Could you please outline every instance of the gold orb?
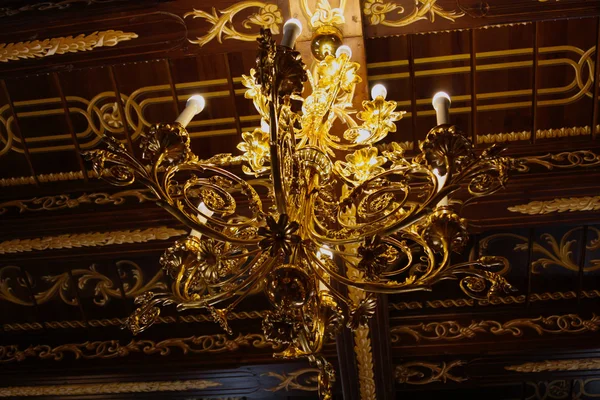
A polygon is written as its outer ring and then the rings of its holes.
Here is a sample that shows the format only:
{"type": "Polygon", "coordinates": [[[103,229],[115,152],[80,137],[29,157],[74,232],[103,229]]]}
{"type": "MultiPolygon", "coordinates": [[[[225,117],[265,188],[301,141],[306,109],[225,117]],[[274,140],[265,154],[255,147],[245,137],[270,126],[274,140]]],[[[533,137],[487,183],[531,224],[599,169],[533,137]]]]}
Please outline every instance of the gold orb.
{"type": "Polygon", "coordinates": [[[336,56],[334,55],[338,47],[342,45],[342,35],[339,29],[332,26],[321,26],[316,32],[311,42],[311,51],[314,58],[320,61],[324,59],[328,55],[336,56]]]}

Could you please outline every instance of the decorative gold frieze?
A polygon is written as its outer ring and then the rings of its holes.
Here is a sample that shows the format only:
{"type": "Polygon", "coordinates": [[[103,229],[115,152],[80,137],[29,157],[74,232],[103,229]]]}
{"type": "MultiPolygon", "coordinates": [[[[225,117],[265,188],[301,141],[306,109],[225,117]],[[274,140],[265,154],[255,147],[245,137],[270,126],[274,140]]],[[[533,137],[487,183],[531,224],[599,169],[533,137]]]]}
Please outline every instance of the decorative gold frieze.
{"type": "Polygon", "coordinates": [[[476,139],[478,144],[484,144],[501,143],[519,141],[525,140],[529,140],[531,136],[531,131],[522,131],[520,132],[498,133],[487,134],[483,135],[477,135],[476,139]]]}
{"type": "Polygon", "coordinates": [[[529,156],[518,158],[516,166],[519,172],[529,172],[531,165],[539,165],[549,170],[558,169],[568,169],[580,167],[587,168],[596,167],[600,166],[600,156],[592,151],[588,150],[578,150],[578,151],[555,153],[550,153],[538,156],[529,156]]]}
{"type": "Polygon", "coordinates": [[[75,37],[71,36],[14,43],[0,43],[0,62],[17,61],[23,59],[41,58],[69,53],[73,53],[85,51],[90,51],[100,47],[112,47],[123,41],[127,41],[138,37],[137,33],[111,30],[99,31],[87,35],[81,34],[75,37]]]}
{"type": "MultiPolygon", "coordinates": [[[[536,132],[536,139],[553,139],[558,138],[591,135],[591,130],[590,126],[583,126],[581,127],[568,127],[544,129],[538,129],[536,132]]],[[[500,133],[481,135],[477,135],[477,143],[480,144],[484,143],[489,144],[529,140],[531,137],[531,131],[519,131],[521,132],[500,133]]]]}
{"type": "Polygon", "coordinates": [[[460,360],[456,360],[447,363],[445,362],[436,363],[424,362],[410,362],[404,363],[395,367],[395,379],[398,383],[414,385],[424,385],[436,382],[441,382],[446,383],[450,381],[458,383],[466,381],[468,377],[455,375],[457,373],[451,370],[463,366],[467,362],[460,360]]]}
{"type": "Polygon", "coordinates": [[[117,340],[112,340],[65,344],[57,346],[43,345],[34,345],[22,350],[19,345],[8,345],[0,346],[0,363],[20,362],[30,358],[59,361],[70,355],[75,359],[107,359],[127,357],[132,354],[142,353],[146,355],[155,355],[166,356],[170,355],[173,349],[180,351],[185,355],[190,354],[211,354],[236,351],[243,347],[275,349],[281,347],[269,341],[261,334],[239,334],[236,338],[223,334],[196,336],[184,338],[171,338],[157,342],[150,340],[132,340],[126,344],[122,344],[117,340]]]}
{"type": "Polygon", "coordinates": [[[586,358],[582,359],[552,360],[529,362],[523,364],[506,366],[506,370],[514,371],[524,373],[535,373],[551,371],[568,371],[591,370],[600,370],[600,358],[586,358]]]}
{"type": "Polygon", "coordinates": [[[164,381],[142,382],[120,382],[110,383],[88,384],[50,385],[4,387],[0,388],[0,397],[19,397],[42,396],[62,396],[130,393],[169,392],[192,390],[200,390],[218,387],[222,385],[221,383],[207,380],[184,380],[182,381],[164,381]]]}
{"type": "Polygon", "coordinates": [[[236,14],[251,8],[256,8],[259,10],[252,14],[242,22],[242,26],[246,29],[251,29],[253,25],[261,28],[270,29],[273,34],[279,34],[280,30],[279,26],[283,23],[283,16],[277,4],[272,4],[259,1],[241,1],[223,10],[216,10],[213,6],[212,13],[194,9],[193,11],[184,14],[184,18],[190,17],[203,19],[212,26],[206,35],[188,41],[201,47],[216,38],[220,44],[225,39],[230,39],[244,41],[255,41],[259,36],[258,32],[253,33],[245,32],[239,32],[236,28],[233,20],[236,14]]]}
{"type": "Polygon", "coordinates": [[[600,209],[600,196],[587,196],[583,197],[557,198],[556,199],[544,201],[534,201],[527,203],[508,207],[507,209],[512,212],[531,215],[538,215],[547,214],[555,212],[561,213],[566,212],[593,211],[600,209]]]}
{"type": "Polygon", "coordinates": [[[363,4],[363,13],[367,18],[370,25],[381,25],[393,27],[403,27],[422,20],[427,20],[433,23],[436,16],[446,19],[452,22],[465,15],[462,11],[452,10],[446,10],[436,4],[438,0],[421,0],[412,2],[412,10],[392,1],[378,0],[365,0],[363,4]],[[395,15],[401,14],[402,18],[393,20],[387,20],[388,14],[394,12],[395,15]]]}
{"type": "Polygon", "coordinates": [[[68,234],[30,239],[16,239],[0,242],[0,254],[6,254],[37,251],[63,249],[67,248],[92,247],[134,243],[142,243],[155,240],[167,240],[171,238],[183,235],[189,233],[186,231],[163,226],[151,228],[132,230],[127,230],[107,232],[95,232],[76,234],[68,234]]]}
{"type": "Polygon", "coordinates": [[[318,379],[319,369],[315,368],[306,368],[304,369],[300,369],[289,373],[285,373],[268,372],[264,375],[278,379],[280,383],[270,388],[266,388],[265,391],[276,392],[282,390],[289,391],[289,390],[312,391],[318,391],[318,379]]]}
{"type": "Polygon", "coordinates": [[[490,320],[472,321],[468,326],[456,321],[450,321],[423,323],[412,325],[394,326],[391,330],[391,343],[402,343],[402,336],[409,336],[418,342],[422,340],[429,341],[456,341],[473,339],[481,334],[490,334],[498,336],[505,336],[522,337],[526,332],[531,331],[539,335],[552,334],[578,334],[598,331],[600,327],[600,318],[594,314],[590,319],[585,319],[575,314],[567,314],[544,317],[515,319],[504,322],[490,320]]]}
{"type": "Polygon", "coordinates": [[[20,213],[28,212],[47,211],[76,208],[83,204],[91,204],[104,205],[108,204],[117,205],[124,204],[128,197],[136,198],[138,203],[142,203],[155,200],[148,189],[132,189],[111,194],[99,192],[101,193],[82,194],[74,198],[69,194],[63,194],[40,197],[24,200],[11,200],[0,203],[0,215],[4,214],[12,207],[18,209],[20,213]]]}

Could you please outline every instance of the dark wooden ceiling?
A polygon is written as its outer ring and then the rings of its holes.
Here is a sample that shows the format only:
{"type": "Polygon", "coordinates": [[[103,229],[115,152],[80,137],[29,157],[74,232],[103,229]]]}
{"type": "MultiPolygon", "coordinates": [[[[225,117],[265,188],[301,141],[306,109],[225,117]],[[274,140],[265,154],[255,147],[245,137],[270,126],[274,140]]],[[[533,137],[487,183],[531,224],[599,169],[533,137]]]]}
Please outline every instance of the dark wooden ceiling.
{"type": "MultiPolygon", "coordinates": [[[[189,125],[193,150],[201,157],[235,150],[241,133],[258,125],[260,119],[245,96],[241,78],[254,65],[256,25],[243,23],[252,14],[266,9],[268,3],[194,0],[56,0],[45,2],[11,0],[0,2],[0,397],[85,398],[316,398],[315,371],[305,362],[273,360],[273,346],[262,337],[260,319],[268,305],[259,295],[244,303],[232,319],[233,336],[225,335],[207,314],[165,310],[158,325],[136,337],[119,327],[135,307],[133,297],[147,290],[165,290],[170,283],[157,264],[162,251],[186,230],[149,200],[141,186],[119,190],[96,179],[80,152],[101,146],[101,135],[112,135],[137,152],[139,135],[153,123],[173,121],[193,93],[203,93],[208,107],[189,125]],[[240,8],[220,36],[212,31],[214,20],[240,8]]],[[[362,66],[364,83],[357,100],[375,83],[384,83],[405,114],[392,139],[404,144],[410,156],[436,120],[430,105],[431,94],[443,89],[453,96],[451,117],[480,148],[503,142],[523,166],[501,193],[463,206],[473,232],[469,250],[475,254],[500,254],[512,263],[508,279],[519,289],[514,295],[485,301],[467,300],[454,282],[442,283],[431,292],[381,298],[379,309],[368,330],[355,334],[345,332],[325,350],[337,369],[336,397],[347,399],[444,398],[479,399],[590,399],[600,396],[599,314],[600,294],[600,194],[600,157],[597,77],[600,3],[596,1],[497,0],[493,2],[436,0],[348,0],[344,32],[362,66]]],[[[303,17],[300,2],[279,0],[269,8],[276,18],[303,17]]],[[[307,29],[298,46],[305,54],[310,33],[307,29]]]]}

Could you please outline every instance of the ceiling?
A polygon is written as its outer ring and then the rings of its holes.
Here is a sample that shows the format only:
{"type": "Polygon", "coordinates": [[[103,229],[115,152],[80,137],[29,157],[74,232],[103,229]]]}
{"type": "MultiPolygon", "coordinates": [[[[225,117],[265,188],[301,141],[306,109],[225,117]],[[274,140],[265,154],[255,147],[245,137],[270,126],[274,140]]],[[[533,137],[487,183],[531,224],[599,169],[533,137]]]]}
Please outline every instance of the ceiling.
{"type": "MultiPolygon", "coordinates": [[[[153,123],[174,121],[190,95],[201,92],[207,100],[206,110],[189,125],[193,151],[203,159],[218,153],[236,153],[241,133],[259,125],[260,119],[245,96],[241,78],[255,64],[257,21],[271,21],[274,33],[288,17],[298,17],[310,26],[300,1],[117,0],[55,0],[44,2],[12,0],[0,2],[0,211],[0,397],[83,398],[250,398],[316,398],[316,370],[306,362],[272,359],[273,345],[262,336],[261,319],[269,303],[259,294],[243,302],[231,320],[234,336],[225,335],[206,313],[165,309],[158,324],[136,337],[120,326],[135,308],[134,297],[145,292],[167,290],[170,283],[157,262],[164,249],[187,232],[184,226],[155,205],[143,187],[115,188],[98,179],[81,153],[102,146],[102,135],[115,136],[138,155],[139,135],[153,123]]],[[[347,0],[344,7],[344,35],[363,71],[357,106],[372,84],[383,83],[405,113],[392,140],[402,143],[410,157],[436,121],[430,97],[441,89],[453,95],[451,118],[480,149],[497,143],[521,163],[503,192],[462,206],[472,232],[469,249],[456,259],[474,254],[502,255],[511,262],[508,280],[519,290],[512,295],[480,301],[465,298],[455,282],[445,282],[426,292],[380,298],[377,314],[366,329],[346,331],[324,349],[337,369],[336,398],[363,400],[407,398],[588,399],[600,397],[600,357],[598,349],[600,290],[600,195],[600,131],[597,77],[600,3],[592,1],[499,0],[492,2],[441,0],[347,0]]],[[[310,28],[301,35],[298,47],[308,61],[310,28]]],[[[310,10],[325,9],[325,2],[308,1],[310,10]]]]}

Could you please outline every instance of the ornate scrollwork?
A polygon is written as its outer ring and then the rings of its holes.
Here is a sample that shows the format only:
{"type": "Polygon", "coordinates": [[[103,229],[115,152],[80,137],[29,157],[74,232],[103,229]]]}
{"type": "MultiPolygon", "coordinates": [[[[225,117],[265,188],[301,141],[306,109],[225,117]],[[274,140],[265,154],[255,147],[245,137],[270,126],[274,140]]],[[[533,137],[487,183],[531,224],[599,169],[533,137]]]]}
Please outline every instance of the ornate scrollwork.
{"type": "Polygon", "coordinates": [[[402,384],[417,385],[424,385],[436,382],[441,382],[445,383],[449,381],[458,383],[466,381],[468,378],[465,376],[459,376],[451,370],[462,367],[467,362],[460,360],[456,360],[449,362],[434,363],[428,362],[410,362],[404,363],[395,367],[395,377],[397,382],[402,384]]]}
{"type": "Polygon", "coordinates": [[[592,370],[600,369],[600,358],[585,358],[583,359],[549,360],[530,362],[518,365],[511,365],[503,367],[507,370],[524,373],[536,373],[550,371],[569,371],[592,370]]]}
{"type": "Polygon", "coordinates": [[[440,6],[436,4],[438,0],[414,0],[414,8],[408,14],[404,7],[391,1],[379,0],[365,0],[363,7],[363,14],[368,17],[369,25],[381,25],[393,27],[401,27],[406,26],[421,20],[428,20],[433,23],[436,16],[440,17],[452,22],[465,15],[463,12],[454,10],[445,10],[440,6]],[[406,14],[398,20],[387,20],[387,14],[395,11],[399,14],[406,14]]]}
{"type": "MultiPolygon", "coordinates": [[[[394,130],[403,113],[394,111],[397,104],[380,96],[363,103],[363,109],[354,119],[352,105],[359,67],[346,53],[325,56],[309,74],[297,51],[276,45],[269,30],[263,30],[260,35],[256,68],[242,80],[263,121],[261,129],[243,135],[243,170],[260,178],[248,181],[225,169],[226,165],[200,159],[190,151],[188,131],[178,123],[154,126],[140,141],[143,159],[138,161],[120,142],[107,138],[108,150],[94,150],[87,154],[99,176],[117,185],[144,184],[158,200],[158,204],[195,232],[165,252],[162,265],[175,282],[171,293],[156,293],[140,298],[140,307],[127,323],[135,333],[160,318],[158,305],[175,303],[179,309],[204,308],[228,332],[228,315],[247,295],[263,289],[273,308],[263,320],[264,335],[283,347],[275,356],[285,358],[305,357],[320,370],[318,381],[321,399],[330,399],[335,376],[332,365],[320,354],[324,344],[345,325],[355,329],[357,342],[368,340],[366,323],[375,310],[375,293],[387,294],[429,289],[439,281],[460,279],[460,287],[467,295],[481,300],[513,289],[503,277],[510,265],[502,258],[483,257],[459,264],[451,264],[450,253],[461,250],[467,238],[465,221],[458,216],[459,208],[437,205],[463,187],[473,197],[488,195],[502,188],[513,165],[509,159],[498,156],[502,148],[494,147],[477,154],[472,143],[452,124],[433,128],[421,146],[421,154],[413,159],[404,158],[404,148],[396,142],[378,148],[376,144],[394,130]],[[305,81],[313,88],[309,95],[302,97],[305,81]],[[334,125],[347,127],[341,135],[333,132],[334,125]],[[343,284],[351,289],[347,295],[336,288],[343,284]]],[[[363,361],[365,394],[373,380],[369,375],[369,357],[363,361]]]]}
{"type": "Polygon", "coordinates": [[[266,390],[272,392],[283,390],[287,391],[291,390],[310,391],[318,391],[318,380],[319,370],[315,368],[306,368],[287,373],[268,372],[264,375],[275,378],[281,382],[275,386],[265,389],[266,390]]]}

